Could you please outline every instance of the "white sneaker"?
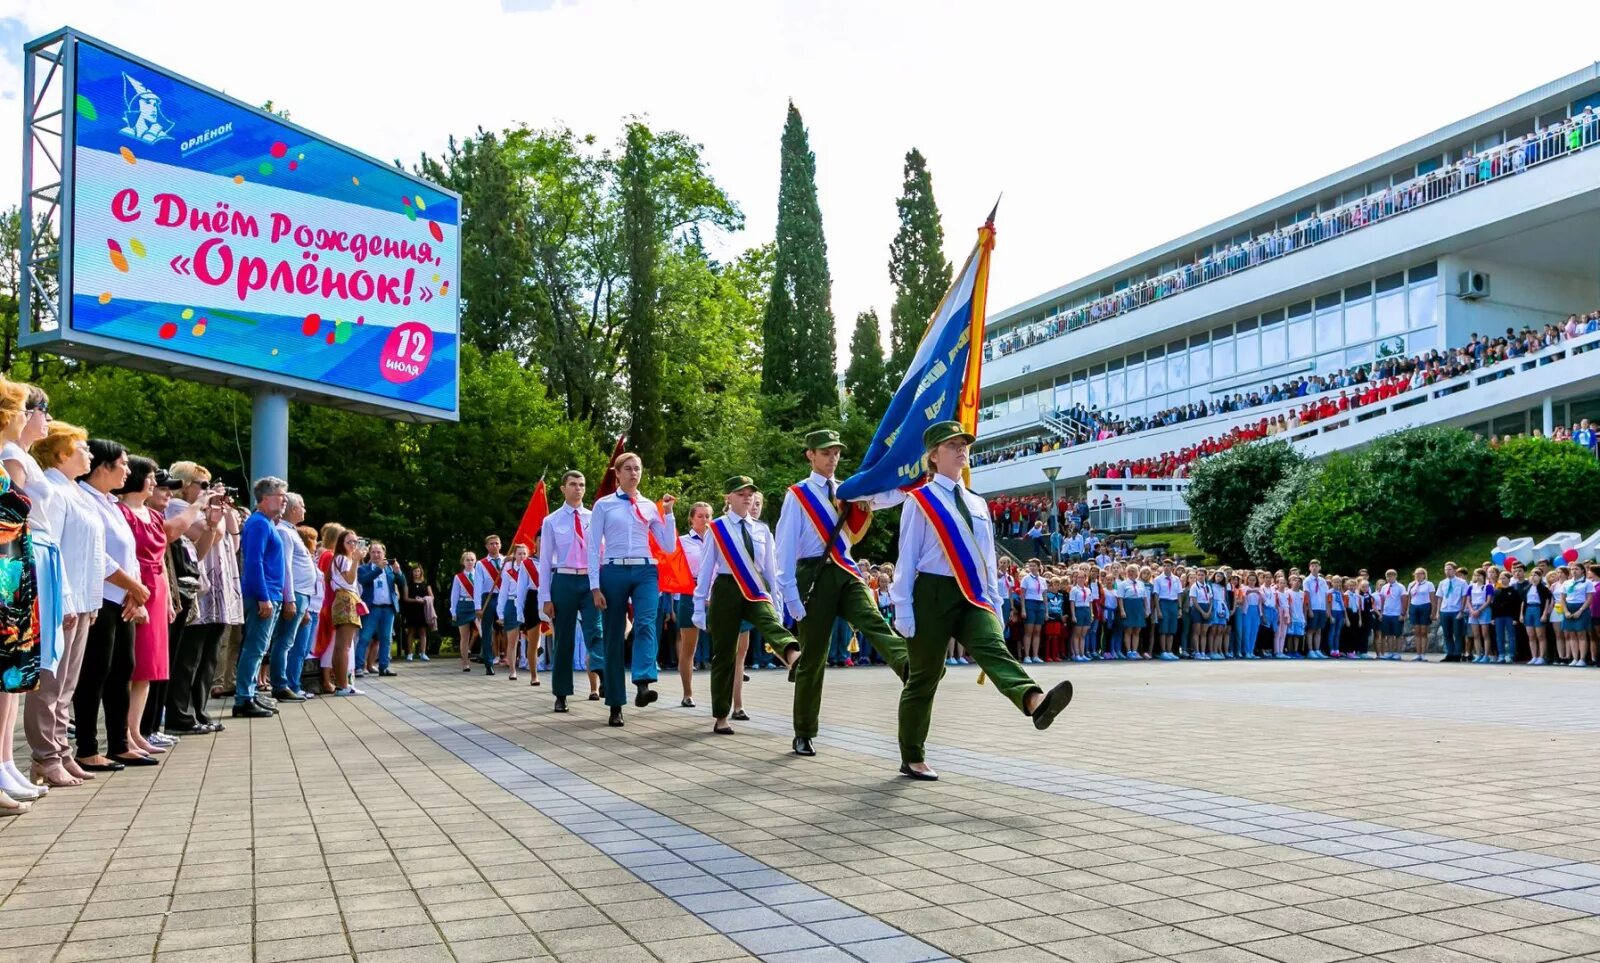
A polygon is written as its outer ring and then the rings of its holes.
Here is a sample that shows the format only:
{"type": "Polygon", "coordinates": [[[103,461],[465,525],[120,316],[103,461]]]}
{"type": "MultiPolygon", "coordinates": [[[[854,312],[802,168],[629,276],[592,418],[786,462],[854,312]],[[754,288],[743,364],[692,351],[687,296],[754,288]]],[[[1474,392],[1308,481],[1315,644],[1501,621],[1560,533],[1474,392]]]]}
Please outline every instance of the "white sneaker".
{"type": "Polygon", "coordinates": [[[346,687],[335,691],[335,695],[340,696],[346,696],[365,695],[364,691],[358,689],[351,684],[346,687]]]}
{"type": "Polygon", "coordinates": [[[413,662],[413,655],[408,653],[404,656],[404,661],[409,662],[413,662]]]}
{"type": "Polygon", "coordinates": [[[1545,660],[1541,658],[1534,658],[1527,664],[1537,666],[1541,666],[1546,664],[1545,660]]]}
{"type": "Polygon", "coordinates": [[[1579,659],[1572,662],[1571,665],[1573,667],[1587,667],[1587,663],[1582,659],[1579,659]]]}
{"type": "Polygon", "coordinates": [[[423,662],[427,662],[431,661],[428,655],[424,652],[419,654],[418,658],[423,662]]]}
{"type": "Polygon", "coordinates": [[[157,746],[168,747],[175,745],[179,742],[177,737],[167,735],[163,733],[157,732],[148,737],[147,741],[157,746]]]}

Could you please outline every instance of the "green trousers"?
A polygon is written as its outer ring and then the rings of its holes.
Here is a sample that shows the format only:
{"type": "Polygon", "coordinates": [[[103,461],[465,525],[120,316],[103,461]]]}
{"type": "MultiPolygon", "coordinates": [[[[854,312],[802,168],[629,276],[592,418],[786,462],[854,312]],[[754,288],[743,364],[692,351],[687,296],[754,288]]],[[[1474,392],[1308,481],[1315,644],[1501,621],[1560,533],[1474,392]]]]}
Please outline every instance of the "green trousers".
{"type": "Polygon", "coordinates": [[[760,632],[762,637],[780,653],[797,641],[784,627],[770,602],[751,602],[744,597],[732,575],[723,574],[716,577],[711,588],[706,617],[711,644],[712,659],[710,675],[713,719],[726,719],[732,710],[734,674],[744,671],[737,658],[737,643],[741,621],[749,622],[760,632]]]}
{"type": "MultiPolygon", "coordinates": [[[[793,727],[795,736],[814,738],[818,733],[823,681],[835,617],[841,618],[864,635],[897,675],[904,680],[907,670],[907,643],[888,626],[867,587],[837,565],[824,560],[807,560],[799,563],[799,583],[803,587],[813,568],[816,575],[809,597],[801,596],[807,616],[795,626],[801,650],[795,673],[796,688],[793,706],[793,727]]],[[[782,654],[783,647],[774,644],[773,649],[782,654]]]]}
{"type": "Polygon", "coordinates": [[[913,589],[913,610],[917,634],[908,643],[909,673],[900,700],[898,731],[903,763],[925,762],[924,748],[930,724],[934,697],[945,670],[946,645],[953,637],[987,676],[989,681],[1021,710],[1026,711],[1026,698],[1030,692],[1042,691],[1006,647],[1000,622],[993,613],[966,600],[953,577],[918,574],[913,589]]]}

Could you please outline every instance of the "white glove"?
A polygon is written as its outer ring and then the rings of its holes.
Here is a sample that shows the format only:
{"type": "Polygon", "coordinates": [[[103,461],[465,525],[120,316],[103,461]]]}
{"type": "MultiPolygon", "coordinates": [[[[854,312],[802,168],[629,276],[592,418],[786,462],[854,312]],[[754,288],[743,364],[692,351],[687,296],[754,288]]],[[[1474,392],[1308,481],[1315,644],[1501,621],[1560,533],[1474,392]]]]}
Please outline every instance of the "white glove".
{"type": "Polygon", "coordinates": [[[786,610],[792,619],[797,623],[805,618],[806,612],[804,605],[798,598],[786,600],[785,605],[786,610]]]}
{"type": "Polygon", "coordinates": [[[916,633],[914,620],[906,617],[897,617],[894,621],[894,628],[897,633],[908,639],[914,637],[916,633]]]}
{"type": "Polygon", "coordinates": [[[696,611],[692,619],[692,623],[696,629],[703,631],[707,631],[706,617],[704,611],[696,611]]]}

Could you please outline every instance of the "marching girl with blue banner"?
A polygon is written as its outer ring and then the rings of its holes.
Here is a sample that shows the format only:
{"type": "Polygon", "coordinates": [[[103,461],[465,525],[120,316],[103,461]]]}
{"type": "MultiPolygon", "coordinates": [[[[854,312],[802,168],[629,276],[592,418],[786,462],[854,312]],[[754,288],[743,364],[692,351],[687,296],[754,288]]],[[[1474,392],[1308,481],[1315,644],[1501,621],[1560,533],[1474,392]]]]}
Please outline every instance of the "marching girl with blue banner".
{"type": "Polygon", "coordinates": [[[711,687],[715,734],[734,734],[728,723],[733,706],[734,677],[743,670],[736,655],[741,622],[750,622],[777,651],[784,652],[797,643],[778,618],[774,596],[769,588],[778,584],[774,539],[766,527],[749,519],[756,485],[748,476],[733,476],[724,484],[728,511],[709,525],[709,543],[697,572],[693,624],[710,635],[712,648],[711,687]]]}
{"type": "Polygon", "coordinates": [[[922,781],[939,778],[925,762],[924,746],[931,719],[933,697],[945,670],[943,656],[948,639],[955,638],[999,690],[1043,731],[1072,699],[1072,685],[1064,680],[1046,693],[1006,649],[998,614],[1002,602],[996,577],[994,527],[983,499],[966,491],[962,480],[974,436],[953,420],[931,425],[922,437],[932,481],[913,489],[901,511],[898,561],[892,592],[896,631],[907,637],[908,673],[900,704],[899,731],[903,774],[922,781]]]}

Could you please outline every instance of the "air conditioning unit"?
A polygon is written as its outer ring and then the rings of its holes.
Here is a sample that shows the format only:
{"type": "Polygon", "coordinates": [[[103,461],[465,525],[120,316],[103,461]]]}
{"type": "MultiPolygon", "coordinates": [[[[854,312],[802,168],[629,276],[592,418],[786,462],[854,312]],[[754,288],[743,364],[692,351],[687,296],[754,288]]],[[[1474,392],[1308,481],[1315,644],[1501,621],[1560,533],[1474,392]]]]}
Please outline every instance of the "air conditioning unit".
{"type": "Polygon", "coordinates": [[[1490,290],[1490,278],[1487,273],[1478,271],[1461,271],[1458,276],[1457,296],[1462,299],[1469,300],[1475,300],[1488,297],[1490,290]]]}

